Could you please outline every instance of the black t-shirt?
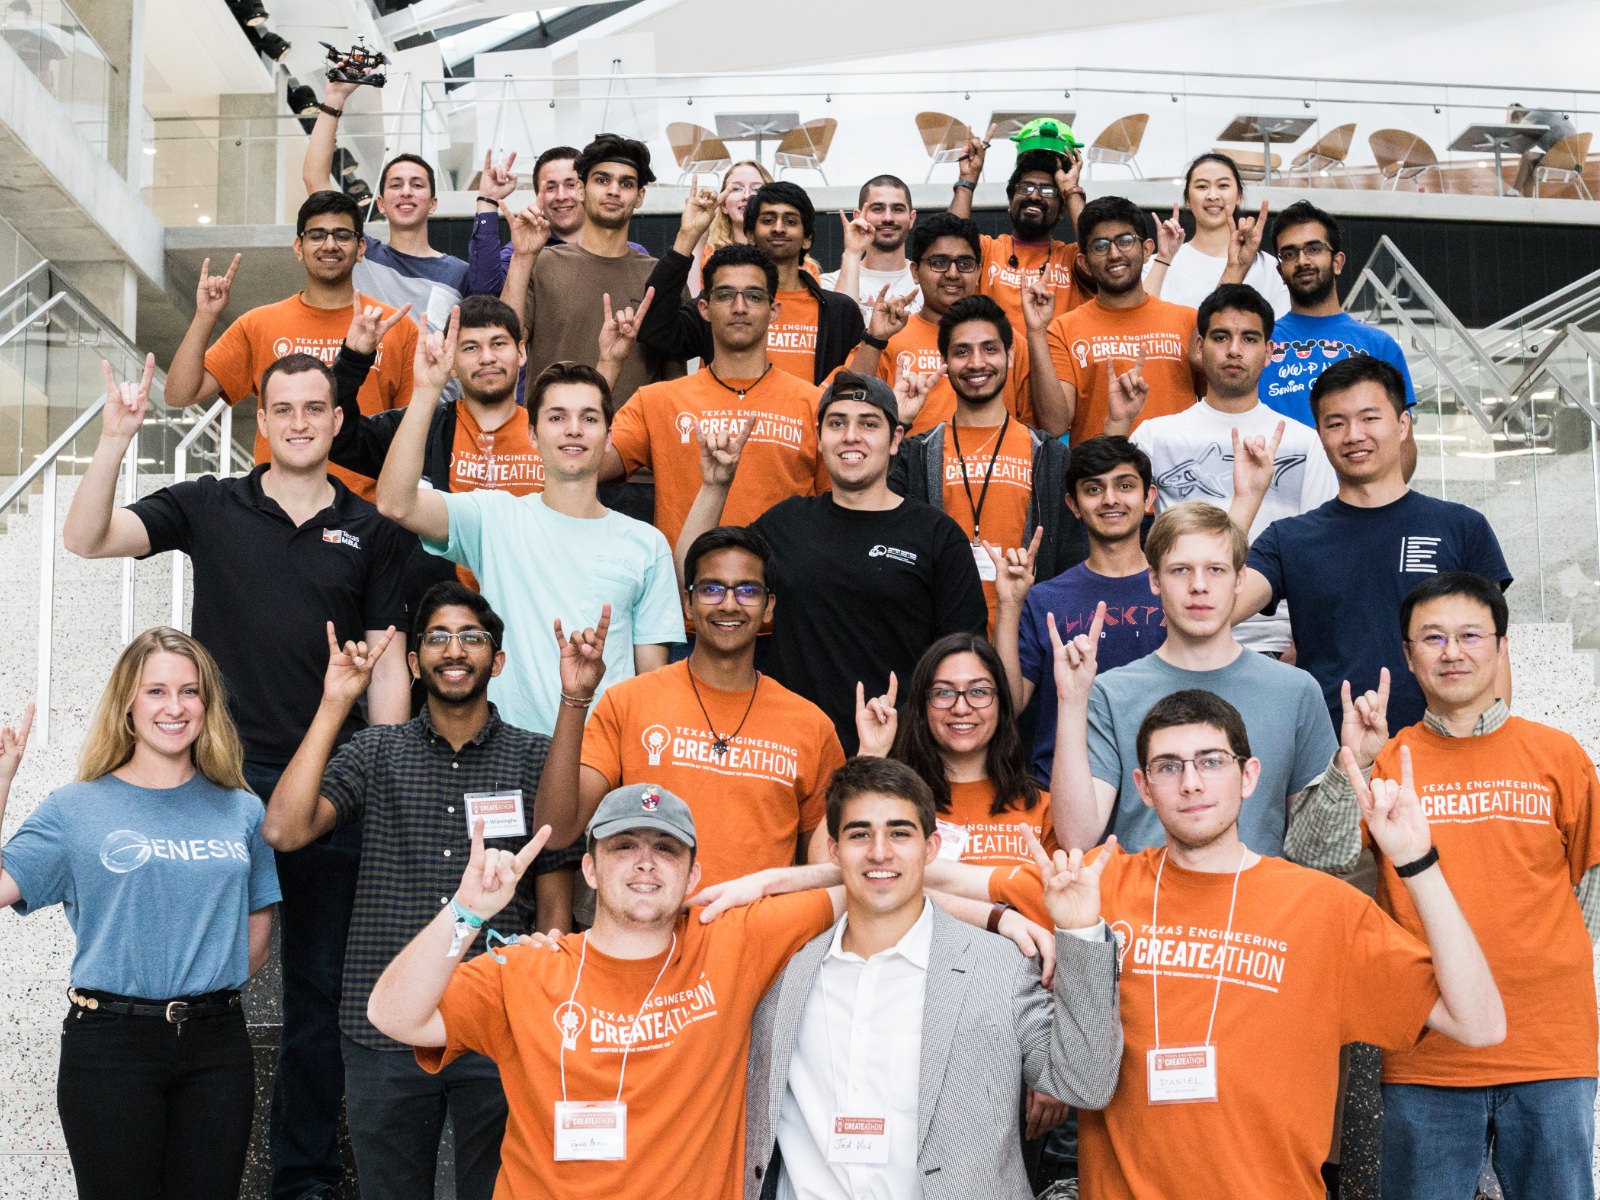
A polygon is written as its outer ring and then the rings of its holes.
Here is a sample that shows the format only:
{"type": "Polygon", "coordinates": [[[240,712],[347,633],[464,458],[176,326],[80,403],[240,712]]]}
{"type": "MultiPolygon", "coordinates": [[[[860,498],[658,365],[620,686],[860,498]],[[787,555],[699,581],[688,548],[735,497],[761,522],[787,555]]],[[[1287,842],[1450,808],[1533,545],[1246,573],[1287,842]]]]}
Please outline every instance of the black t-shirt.
{"type": "Polygon", "coordinates": [[[970,544],[954,520],[926,504],[908,499],[892,510],[864,511],[838,507],[830,494],[786,499],[751,524],[774,548],[768,579],[777,597],[768,665],[774,679],[816,703],[832,720],[847,754],[856,751],[855,685],[862,681],[869,696],[884,692],[891,670],[898,676],[903,704],[913,666],[932,641],[952,632],[983,632],[988,613],[970,544]]]}
{"type": "MultiPolygon", "coordinates": [[[[244,477],[224,479],[208,476],[167,487],[130,506],[146,527],[152,555],[176,549],[190,556],[194,570],[193,634],[215,657],[227,684],[231,709],[249,761],[285,765],[293,756],[319,705],[328,659],[326,622],[332,619],[339,640],[361,639],[367,629],[405,628],[404,568],[416,539],[330,475],[335,496],[331,505],[297,528],[281,507],[261,490],[262,465],[244,477]]],[[[366,722],[353,710],[339,736],[342,743],[366,722]]]]}

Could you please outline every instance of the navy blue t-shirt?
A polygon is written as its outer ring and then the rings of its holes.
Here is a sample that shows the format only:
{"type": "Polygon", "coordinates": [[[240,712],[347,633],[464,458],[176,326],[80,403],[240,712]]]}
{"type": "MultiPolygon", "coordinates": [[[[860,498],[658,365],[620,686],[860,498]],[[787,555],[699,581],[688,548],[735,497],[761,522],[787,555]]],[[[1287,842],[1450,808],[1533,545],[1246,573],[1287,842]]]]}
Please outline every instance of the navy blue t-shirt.
{"type": "Polygon", "coordinates": [[[1055,748],[1058,701],[1053,675],[1053,650],[1047,626],[1047,614],[1054,613],[1058,631],[1065,640],[1089,630],[1098,601],[1106,601],[1107,613],[1096,660],[1099,675],[1143,657],[1164,644],[1166,627],[1160,598],[1151,591],[1148,571],[1122,577],[1107,577],[1091,571],[1083,562],[1058,576],[1035,585],[1028,594],[1020,620],[1018,646],[1022,675],[1034,685],[1038,701],[1037,723],[1030,767],[1036,779],[1048,786],[1055,748]]]}
{"type": "Polygon", "coordinates": [[[1261,402],[1279,413],[1314,428],[1310,402],[1311,387],[1319,374],[1333,363],[1357,355],[1369,355],[1396,366],[1405,382],[1407,407],[1415,406],[1416,400],[1406,360],[1398,343],[1387,333],[1341,312],[1327,317],[1290,313],[1278,319],[1273,330],[1271,353],[1257,386],[1261,402]]]}
{"type": "Polygon", "coordinates": [[[1274,521],[1252,545],[1247,563],[1269,582],[1273,597],[1264,611],[1273,612],[1280,599],[1288,603],[1298,665],[1318,680],[1336,730],[1341,722],[1340,684],[1347,679],[1356,693],[1377,686],[1381,667],[1389,667],[1392,676],[1387,726],[1395,731],[1420,721],[1425,708],[1424,697],[1404,661],[1398,618],[1405,595],[1428,576],[1444,570],[1468,570],[1507,587],[1512,579],[1497,539],[1486,518],[1476,509],[1409,491],[1398,500],[1376,508],[1357,508],[1336,498],[1307,513],[1274,521]]]}

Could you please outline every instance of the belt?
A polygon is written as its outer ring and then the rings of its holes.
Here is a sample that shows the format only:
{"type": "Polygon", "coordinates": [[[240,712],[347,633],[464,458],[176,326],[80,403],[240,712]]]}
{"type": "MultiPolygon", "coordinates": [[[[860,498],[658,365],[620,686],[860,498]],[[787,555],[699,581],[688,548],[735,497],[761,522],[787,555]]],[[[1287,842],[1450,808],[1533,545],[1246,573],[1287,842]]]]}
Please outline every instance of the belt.
{"type": "Polygon", "coordinates": [[[170,1023],[179,1024],[191,1019],[224,1015],[241,1009],[241,997],[238,991],[218,991],[195,997],[174,999],[166,1002],[152,1002],[91,990],[69,989],[69,999],[76,1007],[119,1015],[146,1017],[162,1017],[170,1023]]]}

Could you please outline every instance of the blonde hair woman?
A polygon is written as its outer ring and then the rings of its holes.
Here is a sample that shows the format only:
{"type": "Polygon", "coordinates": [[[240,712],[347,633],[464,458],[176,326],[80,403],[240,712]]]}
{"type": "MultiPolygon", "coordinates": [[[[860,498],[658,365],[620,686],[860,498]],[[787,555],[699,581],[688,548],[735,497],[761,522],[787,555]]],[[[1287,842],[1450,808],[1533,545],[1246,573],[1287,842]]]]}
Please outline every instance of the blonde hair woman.
{"type": "MultiPolygon", "coordinates": [[[[117,659],[82,747],[78,780],[49,794],[0,852],[0,902],[24,915],[61,902],[77,938],[58,1074],[58,1108],[81,1199],[158,1196],[203,1199],[238,1196],[254,1100],[253,1065],[238,991],[267,955],[273,906],[280,898],[273,858],[261,835],[263,804],[245,788],[241,750],[218,669],[207,650],[187,634],[160,626],[136,636],[117,659]]],[[[31,705],[20,732],[0,728],[0,817],[31,725],[31,705]]]]}
{"type": "Polygon", "coordinates": [[[702,270],[705,263],[716,250],[728,244],[745,244],[750,240],[743,227],[743,214],[749,199],[764,185],[773,181],[771,173],[761,163],[745,160],[732,164],[724,174],[719,193],[721,200],[705,233],[699,241],[690,270],[688,285],[693,295],[698,295],[703,287],[702,270]]]}

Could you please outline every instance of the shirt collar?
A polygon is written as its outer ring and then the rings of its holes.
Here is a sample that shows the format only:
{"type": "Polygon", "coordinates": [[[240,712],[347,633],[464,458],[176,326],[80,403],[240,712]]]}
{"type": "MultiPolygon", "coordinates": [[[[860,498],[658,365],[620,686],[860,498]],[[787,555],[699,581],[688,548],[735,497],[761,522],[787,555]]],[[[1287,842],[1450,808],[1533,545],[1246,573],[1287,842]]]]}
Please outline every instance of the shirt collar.
{"type": "MultiPolygon", "coordinates": [[[[1511,715],[1505,702],[1497,698],[1493,703],[1477,720],[1470,736],[1483,736],[1494,732],[1504,725],[1511,715]]],[[[1443,737],[1453,737],[1445,722],[1430,709],[1424,712],[1423,721],[1427,728],[1443,737]]]]}
{"type": "MultiPolygon", "coordinates": [[[[487,719],[476,735],[464,744],[476,746],[483,745],[495,735],[501,724],[497,709],[493,702],[489,702],[489,710],[487,719]]],[[[428,706],[425,701],[417,718],[420,723],[420,728],[428,740],[444,740],[433,724],[428,706]]]]}
{"type": "MultiPolygon", "coordinates": [[[[898,955],[919,969],[926,971],[929,963],[932,931],[932,903],[925,898],[922,911],[918,919],[894,946],[878,955],[898,955]]],[[[847,913],[835,928],[833,939],[827,957],[847,962],[866,962],[860,955],[842,949],[842,939],[848,924],[847,913]]]]}

